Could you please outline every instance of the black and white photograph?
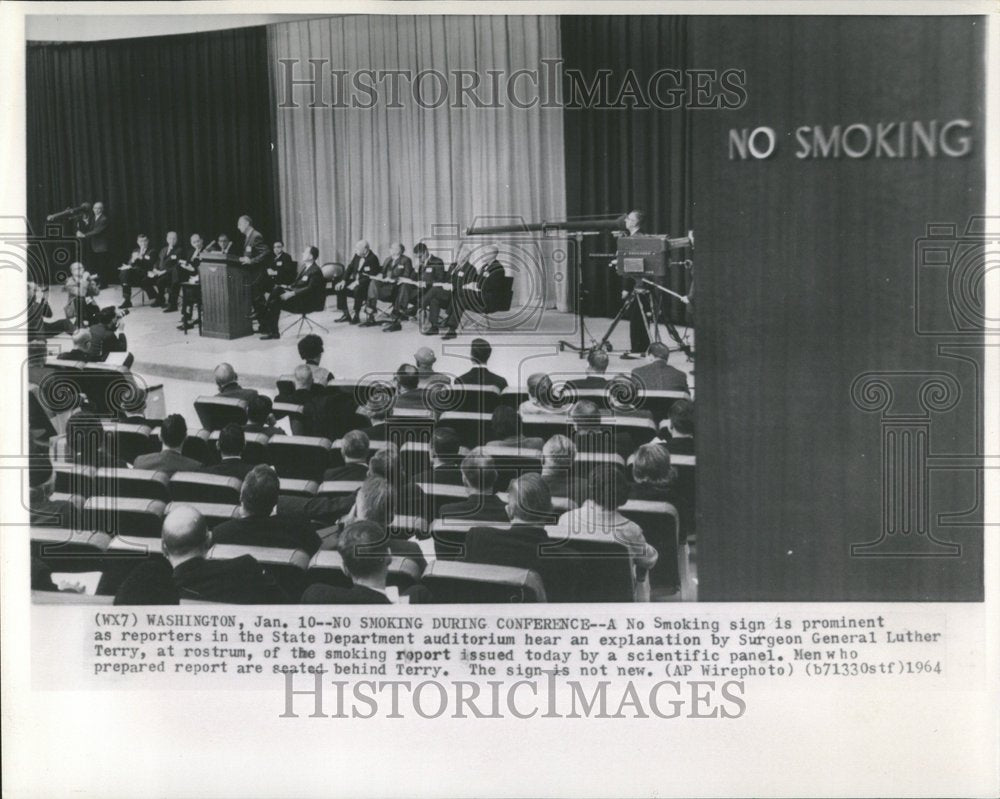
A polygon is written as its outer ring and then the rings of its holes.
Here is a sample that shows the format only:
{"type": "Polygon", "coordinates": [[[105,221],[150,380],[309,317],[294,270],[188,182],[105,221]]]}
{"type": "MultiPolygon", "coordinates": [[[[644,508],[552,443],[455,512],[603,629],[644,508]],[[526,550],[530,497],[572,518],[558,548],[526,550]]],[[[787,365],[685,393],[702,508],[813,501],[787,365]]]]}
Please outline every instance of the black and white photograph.
{"type": "MultiPolygon", "coordinates": [[[[357,781],[352,758],[326,795],[626,795],[989,795],[996,782],[995,628],[998,428],[996,266],[1000,261],[1000,210],[995,189],[997,20],[986,7],[867,10],[849,4],[726,13],[662,4],[503,4],[246,4],[11,4],[11,117],[4,125],[5,206],[2,210],[4,406],[4,589],[33,620],[23,655],[35,690],[180,694],[215,687],[215,712],[251,683],[261,691],[261,722],[307,736],[306,717],[395,718],[377,679],[420,680],[440,693],[445,718],[478,701],[514,725],[527,705],[550,718],[712,718],[749,743],[755,710],[790,684],[810,693],[903,690],[942,702],[963,684],[980,715],[964,776],[941,769],[918,790],[918,774],[946,761],[952,742],[925,764],[897,761],[876,777],[776,787],[757,762],[744,782],[670,780],[663,771],[590,779],[583,760],[565,780],[463,783],[357,781]],[[577,701],[599,679],[600,703],[577,701]]],[[[199,785],[124,774],[105,784],[80,776],[80,796],[231,794],[217,772],[199,785]]],[[[257,783],[234,795],[313,795],[317,774],[257,783]]],[[[432,726],[426,690],[409,693],[408,714],[432,726]]],[[[838,761],[877,770],[863,738],[838,761]]]]}

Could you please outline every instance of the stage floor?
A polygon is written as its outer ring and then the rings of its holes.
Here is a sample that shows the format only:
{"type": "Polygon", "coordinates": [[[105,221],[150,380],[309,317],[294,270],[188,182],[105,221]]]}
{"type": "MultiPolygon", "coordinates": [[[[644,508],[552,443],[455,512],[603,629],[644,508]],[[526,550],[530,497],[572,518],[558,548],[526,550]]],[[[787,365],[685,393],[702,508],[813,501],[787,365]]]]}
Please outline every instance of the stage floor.
{"type": "MultiPolygon", "coordinates": [[[[583,374],[586,364],[574,351],[559,352],[559,339],[579,343],[580,335],[575,315],[551,310],[537,311],[513,329],[502,329],[496,322],[490,330],[476,328],[467,314],[465,327],[456,339],[443,342],[439,336],[421,336],[415,322],[405,323],[401,332],[383,333],[380,326],[368,328],[333,322],[339,315],[331,301],[328,310],[311,316],[330,331],[315,330],[326,344],[322,364],[340,378],[390,378],[400,363],[411,362],[418,347],[428,346],[438,355],[436,370],[457,375],[470,369],[469,343],[477,335],[489,339],[494,351],[488,367],[516,386],[524,386],[529,374],[545,371],[558,381],[583,374]]],[[[193,401],[198,395],[215,393],[212,371],[221,362],[229,362],[237,370],[240,384],[274,393],[276,376],[290,373],[300,361],[297,351],[297,323],[278,340],[262,341],[257,335],[231,340],[201,337],[195,328],[186,335],[178,329],[180,314],[136,304],[123,324],[135,360],[132,369],[150,384],[163,384],[167,413],[180,412],[194,425],[193,401]]],[[[645,361],[620,358],[628,345],[628,325],[622,322],[613,333],[610,372],[627,372],[645,361]]],[[[604,336],[611,319],[589,318],[585,320],[585,345],[604,336]]],[[[693,386],[692,364],[679,352],[671,356],[671,364],[689,373],[689,384],[693,386]]],[[[102,307],[122,301],[117,287],[103,291],[98,301],[102,307]]],[[[69,337],[61,336],[49,340],[50,350],[69,349],[69,337]]],[[[280,320],[281,329],[295,320],[285,313],[280,320]]],[[[687,328],[679,327],[682,336],[689,334],[687,328]]],[[[661,335],[668,342],[666,330],[661,327],[661,335]]]]}

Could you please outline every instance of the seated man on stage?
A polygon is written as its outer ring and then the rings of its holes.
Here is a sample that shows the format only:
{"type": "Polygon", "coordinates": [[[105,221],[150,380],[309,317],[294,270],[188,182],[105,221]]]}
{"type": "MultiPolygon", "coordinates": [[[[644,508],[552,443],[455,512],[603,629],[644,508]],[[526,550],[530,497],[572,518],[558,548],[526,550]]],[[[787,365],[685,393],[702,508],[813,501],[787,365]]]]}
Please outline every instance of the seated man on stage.
{"type": "Polygon", "coordinates": [[[150,245],[148,236],[144,233],[140,233],[137,238],[137,244],[130,257],[128,263],[122,265],[119,269],[119,275],[122,288],[123,301],[120,308],[127,309],[132,307],[131,297],[133,286],[139,286],[153,301],[158,297],[155,286],[155,280],[151,275],[157,261],[150,245]]]}
{"type": "Polygon", "coordinates": [[[201,256],[205,249],[203,240],[200,234],[194,233],[190,239],[190,245],[183,253],[181,259],[176,263],[174,278],[171,284],[172,299],[170,304],[177,305],[177,294],[181,293],[181,303],[182,321],[177,329],[186,330],[192,328],[191,315],[192,308],[196,305],[200,306],[199,265],[201,261],[201,256]]]}
{"type": "Polygon", "coordinates": [[[380,274],[372,276],[369,286],[368,299],[368,320],[361,326],[374,326],[378,300],[392,303],[395,310],[395,303],[402,285],[401,279],[412,280],[413,274],[412,262],[409,257],[404,254],[405,248],[402,243],[396,243],[392,245],[390,257],[386,259],[380,274]]]}
{"type": "Polygon", "coordinates": [[[470,253],[467,243],[463,243],[459,248],[457,260],[446,267],[432,270],[430,276],[433,281],[428,287],[428,266],[424,266],[424,290],[421,307],[427,309],[427,327],[421,332],[425,335],[439,335],[439,323],[441,308],[450,309],[454,295],[460,291],[470,273],[474,275],[476,271],[469,261],[470,253]]]}
{"type": "Polygon", "coordinates": [[[505,275],[503,267],[497,259],[499,248],[494,244],[484,250],[484,265],[478,270],[470,264],[461,279],[461,283],[452,293],[452,299],[445,325],[447,329],[443,339],[451,339],[457,337],[457,329],[464,311],[468,310],[478,313],[485,313],[490,306],[499,288],[499,279],[505,275]]]}
{"type": "Polygon", "coordinates": [[[367,299],[370,280],[380,269],[378,257],[371,251],[367,240],[359,240],[355,246],[355,254],[342,277],[333,287],[337,298],[338,309],[342,311],[342,316],[335,321],[339,322],[349,322],[357,325],[360,321],[360,311],[367,299]],[[353,316],[348,307],[348,296],[353,297],[353,316]]]}
{"type": "Polygon", "coordinates": [[[279,339],[278,321],[282,309],[294,313],[305,313],[312,305],[325,299],[326,286],[322,271],[316,262],[319,254],[318,248],[310,245],[302,254],[295,279],[287,287],[278,285],[270,293],[261,322],[262,340],[279,339]]]}
{"type": "Polygon", "coordinates": [[[210,252],[221,253],[225,255],[236,255],[233,243],[227,233],[220,233],[214,241],[205,248],[205,252],[210,252]]]}
{"type": "Polygon", "coordinates": [[[420,302],[420,294],[424,284],[421,279],[421,274],[425,263],[429,265],[431,276],[435,266],[443,266],[439,258],[430,257],[426,245],[421,242],[415,246],[414,251],[419,264],[415,268],[411,261],[406,257],[407,269],[398,276],[397,290],[391,313],[392,318],[383,328],[383,332],[396,332],[402,329],[401,322],[415,314],[420,302]]]}
{"type": "Polygon", "coordinates": [[[296,271],[296,264],[288,253],[284,251],[284,245],[282,241],[278,240],[272,243],[272,251],[264,263],[264,269],[259,279],[253,283],[251,300],[254,313],[258,319],[263,315],[267,297],[276,285],[288,285],[295,279],[296,271]]]}
{"type": "Polygon", "coordinates": [[[171,296],[171,286],[176,265],[182,256],[182,252],[178,240],[178,234],[174,231],[169,231],[166,236],[166,244],[160,251],[156,267],[151,274],[156,277],[157,283],[158,297],[151,303],[151,307],[164,307],[164,312],[178,311],[176,295],[171,296]]]}

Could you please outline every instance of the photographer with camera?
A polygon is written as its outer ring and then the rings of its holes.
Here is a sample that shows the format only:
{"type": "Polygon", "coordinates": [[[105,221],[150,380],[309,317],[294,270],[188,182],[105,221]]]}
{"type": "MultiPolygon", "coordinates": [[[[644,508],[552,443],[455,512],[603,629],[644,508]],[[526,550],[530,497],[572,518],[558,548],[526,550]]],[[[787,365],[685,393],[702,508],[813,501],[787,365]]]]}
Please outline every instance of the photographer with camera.
{"type": "Polygon", "coordinates": [[[119,332],[123,325],[124,316],[128,314],[128,310],[118,310],[113,306],[109,306],[102,309],[98,314],[96,323],[92,324],[89,329],[91,336],[91,358],[95,361],[105,361],[110,352],[127,352],[127,341],[123,332],[119,332]]]}

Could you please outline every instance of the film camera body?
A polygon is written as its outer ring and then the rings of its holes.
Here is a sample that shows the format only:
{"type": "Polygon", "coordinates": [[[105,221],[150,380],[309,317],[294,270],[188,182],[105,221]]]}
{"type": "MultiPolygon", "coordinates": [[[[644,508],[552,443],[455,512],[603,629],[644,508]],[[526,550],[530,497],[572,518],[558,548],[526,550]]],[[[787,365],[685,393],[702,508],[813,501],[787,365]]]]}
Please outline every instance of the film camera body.
{"type": "Polygon", "coordinates": [[[679,238],[672,238],[667,235],[646,235],[622,236],[617,239],[616,268],[620,276],[638,279],[643,277],[659,282],[668,277],[670,263],[669,256],[671,251],[692,248],[694,244],[693,232],[689,231],[687,235],[679,238]]]}

